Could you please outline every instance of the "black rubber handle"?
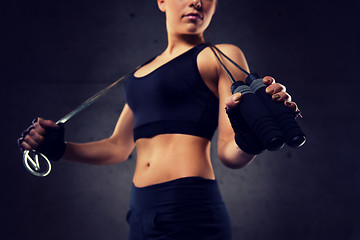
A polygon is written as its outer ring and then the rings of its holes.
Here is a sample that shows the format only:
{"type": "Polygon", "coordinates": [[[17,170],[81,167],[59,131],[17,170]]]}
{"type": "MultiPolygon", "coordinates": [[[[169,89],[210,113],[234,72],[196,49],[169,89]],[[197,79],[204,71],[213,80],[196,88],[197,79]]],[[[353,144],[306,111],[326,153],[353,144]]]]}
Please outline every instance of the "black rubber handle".
{"type": "Polygon", "coordinates": [[[283,134],[285,142],[289,146],[294,148],[302,146],[305,142],[306,138],[303,132],[295,120],[294,113],[281,102],[277,102],[273,100],[271,96],[265,92],[267,85],[264,84],[262,79],[259,75],[255,73],[251,73],[246,80],[246,84],[250,86],[252,92],[254,92],[266,107],[277,125],[281,130],[283,134]]]}
{"type": "Polygon", "coordinates": [[[278,150],[284,146],[284,142],[283,135],[279,128],[276,125],[271,115],[267,109],[257,96],[251,90],[244,82],[240,81],[236,81],[231,87],[232,94],[239,92],[242,94],[242,100],[238,106],[240,111],[246,122],[255,135],[261,140],[266,149],[273,151],[278,150]]]}

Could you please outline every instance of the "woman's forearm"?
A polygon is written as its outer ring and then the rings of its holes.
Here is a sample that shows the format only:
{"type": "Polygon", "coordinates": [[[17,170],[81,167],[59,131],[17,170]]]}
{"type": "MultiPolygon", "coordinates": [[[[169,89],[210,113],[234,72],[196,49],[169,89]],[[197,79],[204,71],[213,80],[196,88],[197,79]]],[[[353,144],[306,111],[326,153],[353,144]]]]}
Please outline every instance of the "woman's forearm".
{"type": "Polygon", "coordinates": [[[107,138],[99,141],[90,142],[86,143],[76,143],[70,142],[66,143],[66,149],[64,154],[62,158],[64,160],[89,164],[99,165],[112,164],[126,161],[133,150],[134,146],[124,146],[124,145],[112,140],[111,138],[107,138]]]}
{"type": "Polygon", "coordinates": [[[236,169],[244,167],[248,165],[256,156],[256,155],[249,154],[243,151],[236,145],[235,141],[230,141],[226,143],[225,143],[221,146],[219,146],[218,151],[218,155],[220,159],[224,165],[230,168],[236,169]]]}

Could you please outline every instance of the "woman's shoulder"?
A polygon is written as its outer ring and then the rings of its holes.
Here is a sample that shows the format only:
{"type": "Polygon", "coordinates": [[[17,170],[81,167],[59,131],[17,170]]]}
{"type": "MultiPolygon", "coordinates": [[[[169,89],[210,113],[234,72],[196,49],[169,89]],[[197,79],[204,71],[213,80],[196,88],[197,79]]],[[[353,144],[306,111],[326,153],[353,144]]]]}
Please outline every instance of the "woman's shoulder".
{"type": "Polygon", "coordinates": [[[213,48],[213,52],[210,46],[206,48],[199,54],[198,61],[198,66],[201,74],[203,78],[211,79],[214,84],[217,84],[220,76],[224,73],[223,69],[216,56],[217,55],[222,63],[226,66],[227,70],[230,71],[234,78],[238,79],[242,79],[244,77],[243,72],[238,69],[237,67],[224,57],[221,53],[225,54],[229,58],[239,66],[247,71],[249,71],[248,65],[244,55],[241,49],[237,46],[233,44],[222,43],[220,44],[213,44],[217,49],[213,48]]]}
{"type": "Polygon", "coordinates": [[[216,44],[213,44],[220,49],[220,48],[224,50],[228,49],[231,50],[240,50],[240,49],[237,45],[228,43],[220,43],[216,44]]]}
{"type": "Polygon", "coordinates": [[[217,61],[215,56],[215,52],[222,60],[223,58],[222,53],[233,60],[239,64],[243,64],[246,62],[244,54],[242,50],[237,46],[233,44],[223,43],[219,44],[206,44],[208,45],[200,54],[200,58],[202,58],[206,59],[208,63],[212,63],[217,65],[217,61]],[[213,50],[209,47],[214,46],[216,47],[214,48],[213,49],[213,50]],[[220,49],[221,53],[219,51],[220,49]]]}
{"type": "Polygon", "coordinates": [[[226,55],[235,60],[239,59],[243,59],[244,58],[244,54],[240,47],[237,46],[233,44],[225,43],[222,43],[218,44],[213,45],[226,55]]]}

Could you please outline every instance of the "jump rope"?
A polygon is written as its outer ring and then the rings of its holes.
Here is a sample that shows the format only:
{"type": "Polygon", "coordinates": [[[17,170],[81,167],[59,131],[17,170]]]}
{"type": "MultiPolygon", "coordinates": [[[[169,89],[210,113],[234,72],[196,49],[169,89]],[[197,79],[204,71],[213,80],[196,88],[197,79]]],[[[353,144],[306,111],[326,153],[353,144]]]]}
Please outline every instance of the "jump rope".
{"type": "MultiPolygon", "coordinates": [[[[267,85],[264,84],[259,74],[255,73],[250,73],[241,67],[213,44],[207,43],[232,83],[231,90],[233,94],[240,92],[242,95],[242,100],[238,107],[244,119],[252,131],[261,141],[267,150],[274,151],[281,149],[285,143],[291,147],[296,148],[302,146],[307,139],[295,120],[294,113],[281,102],[275,102],[265,91],[267,85]],[[241,81],[236,81],[230,72],[221,60],[218,53],[240,70],[247,75],[245,82],[241,81]]],[[[23,162],[26,169],[32,174],[39,177],[46,177],[51,171],[51,164],[49,159],[45,155],[38,151],[34,150],[23,150],[23,162]]],[[[104,96],[121,82],[142,66],[142,64],[130,72],[124,75],[114,82],[91,97],[86,100],[81,104],[56,122],[56,124],[64,124],[76,115],[97,101],[104,96]]]]}

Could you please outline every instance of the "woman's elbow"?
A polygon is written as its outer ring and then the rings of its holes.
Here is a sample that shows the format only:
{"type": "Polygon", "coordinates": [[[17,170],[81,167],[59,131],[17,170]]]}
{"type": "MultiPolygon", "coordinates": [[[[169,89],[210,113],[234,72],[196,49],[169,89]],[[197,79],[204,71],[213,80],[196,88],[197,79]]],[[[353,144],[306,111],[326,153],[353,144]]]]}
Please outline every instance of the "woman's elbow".
{"type": "Polygon", "coordinates": [[[118,154],[114,156],[112,156],[112,157],[108,163],[109,164],[113,164],[125,162],[129,159],[131,158],[131,154],[126,155],[123,153],[119,153],[121,154],[118,154]]]}
{"type": "Polygon", "coordinates": [[[237,148],[237,150],[235,151],[223,151],[219,150],[218,152],[218,156],[222,163],[227,167],[233,169],[239,169],[244,167],[250,164],[252,160],[257,156],[255,155],[249,154],[237,148]]]}
{"type": "Polygon", "coordinates": [[[134,145],[132,144],[126,144],[117,142],[110,139],[110,142],[112,142],[110,151],[111,151],[111,161],[110,159],[109,163],[117,163],[126,162],[130,157],[131,159],[131,154],[134,148],[134,145]]]}
{"type": "Polygon", "coordinates": [[[223,158],[220,158],[221,162],[227,167],[231,169],[238,169],[242,168],[246,166],[250,163],[252,159],[248,160],[240,159],[242,160],[237,159],[235,160],[223,158]]]}

